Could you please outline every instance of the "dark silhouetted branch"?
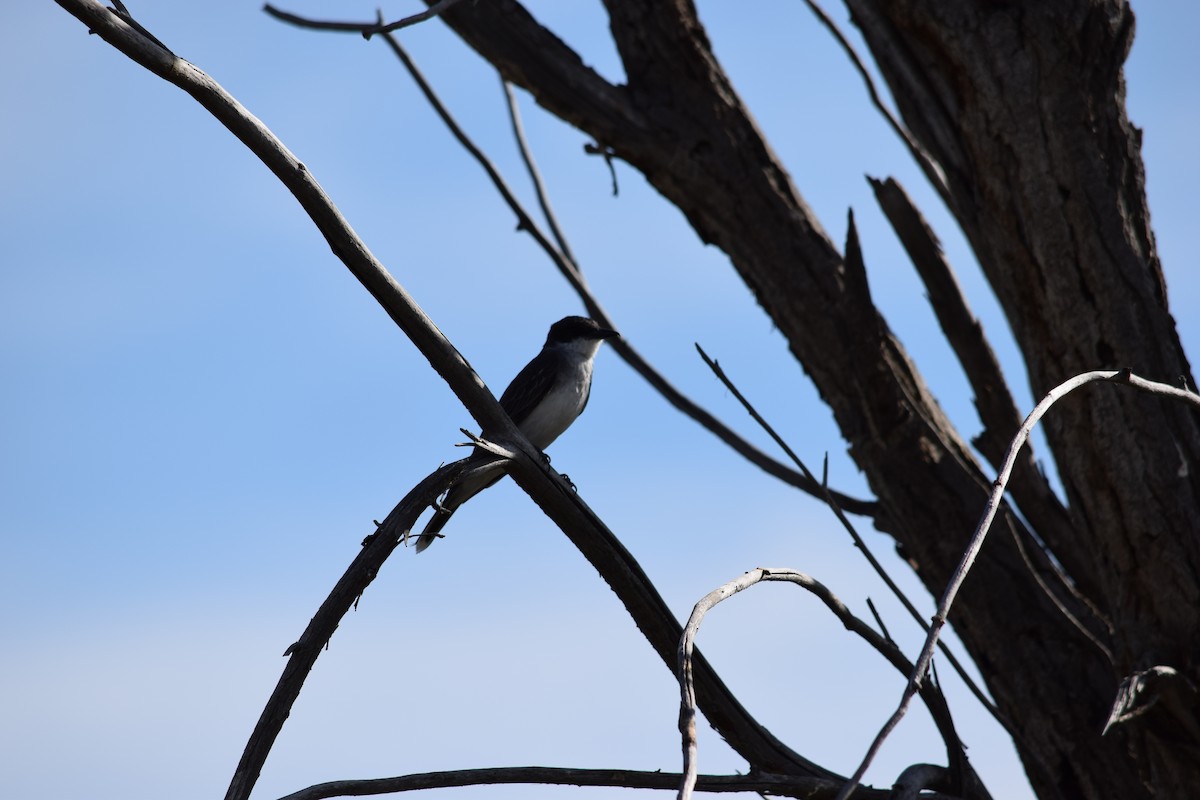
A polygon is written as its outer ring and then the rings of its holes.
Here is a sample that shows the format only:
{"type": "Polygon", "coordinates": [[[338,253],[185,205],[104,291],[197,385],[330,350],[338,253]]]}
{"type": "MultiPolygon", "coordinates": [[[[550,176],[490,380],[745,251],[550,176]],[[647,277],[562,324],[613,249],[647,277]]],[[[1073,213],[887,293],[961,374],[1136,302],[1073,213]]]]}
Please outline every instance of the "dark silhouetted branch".
{"type": "MultiPolygon", "coordinates": [[[[929,624],[879,562],[832,496],[826,496],[825,500],[856,546],[876,573],[919,626],[928,633],[929,624]]],[[[697,343],[696,349],[706,364],[759,425],[783,450],[798,468],[812,479],[812,474],[804,463],[786,442],[760,414],[727,375],[716,360],[710,358],[697,343]]],[[[944,643],[939,642],[942,652],[960,678],[980,703],[1010,735],[1015,735],[1013,726],[1001,713],[967,672],[959,660],[944,643]]],[[[848,253],[856,248],[852,225],[850,240],[847,246],[848,253]]]]}
{"type": "MultiPolygon", "coordinates": [[[[92,32],[147,69],[187,92],[250,149],[299,201],[338,258],[371,293],[465,405],[481,429],[493,431],[493,442],[518,454],[510,466],[513,479],[559,527],[612,588],[664,663],[673,668],[681,625],[636,561],[575,492],[549,470],[540,454],[528,443],[469,365],[352,230],[305,166],[256,118],[204,72],[161,47],[95,0],[56,0],[92,32]]],[[[749,715],[707,662],[697,658],[697,693],[708,720],[740,755],[763,771],[830,779],[838,776],[793,752],[749,715]]],[[[252,791],[268,752],[265,737],[246,750],[228,790],[227,800],[245,800],[252,791]]],[[[304,651],[310,659],[312,639],[301,638],[292,658],[304,651]]],[[[302,680],[307,672],[296,667],[280,681],[302,680]]],[[[271,725],[282,725],[284,714],[270,711],[271,725]]]]}
{"type": "MultiPolygon", "coordinates": [[[[680,775],[668,772],[609,769],[578,769],[531,766],[459,770],[360,780],[342,780],[318,784],[285,796],[279,800],[325,800],[333,797],[378,795],[428,789],[484,785],[529,784],[671,790],[678,787],[680,775]]],[[[697,782],[697,790],[712,793],[756,793],[813,800],[831,800],[840,784],[824,779],[758,773],[749,775],[700,775],[697,782]]],[[[861,788],[854,796],[855,800],[887,800],[888,791],[861,788]]],[[[922,800],[951,800],[943,795],[925,794],[922,800]]]]}
{"type": "MultiPolygon", "coordinates": [[[[590,316],[606,327],[619,329],[587,286],[581,269],[570,255],[563,236],[555,223],[550,224],[561,244],[557,248],[543,232],[515,195],[493,163],[459,126],[407,52],[393,36],[388,35],[385,40],[412,77],[430,105],[461,145],[477,160],[496,188],[517,217],[519,229],[528,233],[549,257],[580,298],[590,316]]],[[[738,453],[773,476],[816,497],[824,497],[824,489],[809,476],[798,473],[766,455],[680,391],[643,358],[626,337],[610,341],[613,350],[673,406],[708,430],[738,453]]],[[[851,513],[872,517],[876,510],[875,503],[830,490],[842,508],[851,513]]],[[[527,165],[533,165],[533,160],[518,124],[514,121],[519,146],[527,165]]],[[[545,210],[549,207],[536,167],[530,166],[539,200],[545,210]]],[[[554,216],[548,211],[548,221],[554,216]]]]}
{"type": "MultiPolygon", "coordinates": [[[[680,784],[679,800],[690,798],[696,785],[697,771],[696,705],[692,676],[693,651],[695,638],[707,612],[724,600],[761,582],[785,582],[800,586],[814,595],[837,617],[844,627],[867,642],[903,675],[911,675],[913,667],[897,646],[854,615],[827,587],[804,573],[788,569],[768,569],[758,568],[750,571],[712,591],[696,603],[685,627],[678,648],[678,678],[681,694],[679,728],[683,738],[684,768],[680,784]]],[[[922,685],[920,692],[946,746],[951,767],[951,785],[958,788],[965,780],[978,787],[977,779],[967,777],[970,770],[945,699],[934,683],[922,685]]],[[[971,797],[981,797],[977,790],[971,797]]]]}

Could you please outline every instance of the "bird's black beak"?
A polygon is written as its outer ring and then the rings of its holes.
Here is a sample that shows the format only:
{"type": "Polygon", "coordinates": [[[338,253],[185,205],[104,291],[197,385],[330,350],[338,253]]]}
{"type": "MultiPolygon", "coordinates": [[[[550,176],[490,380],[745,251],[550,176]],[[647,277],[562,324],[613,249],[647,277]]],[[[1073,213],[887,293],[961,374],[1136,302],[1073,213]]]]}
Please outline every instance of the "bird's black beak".
{"type": "Polygon", "coordinates": [[[598,338],[604,340],[616,338],[620,338],[620,334],[616,331],[611,329],[599,328],[597,333],[598,338]]]}

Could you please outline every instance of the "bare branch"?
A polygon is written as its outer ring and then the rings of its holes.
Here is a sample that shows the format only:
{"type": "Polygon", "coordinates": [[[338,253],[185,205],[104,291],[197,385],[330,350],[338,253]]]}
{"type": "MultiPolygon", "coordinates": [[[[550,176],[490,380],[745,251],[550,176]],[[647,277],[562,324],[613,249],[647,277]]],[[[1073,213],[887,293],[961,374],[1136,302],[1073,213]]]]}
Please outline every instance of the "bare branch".
{"type": "MultiPolygon", "coordinates": [[[[825,500],[858,549],[884,583],[922,629],[929,632],[929,625],[924,618],[879,562],[832,496],[826,495],[825,500]]],[[[752,417],[781,448],[805,475],[812,477],[811,472],[786,442],[760,414],[726,374],[717,362],[709,357],[697,343],[696,347],[701,357],[717,377],[743,406],[752,417]]],[[[980,703],[1010,735],[1015,737],[1015,728],[991,701],[968,673],[954,654],[944,643],[939,642],[939,647],[960,678],[980,703]]],[[[848,245],[848,252],[854,249],[848,245]]]]}
{"type": "Polygon", "coordinates": [[[1019,453],[1037,422],[1059,399],[1086,384],[1099,381],[1128,384],[1142,390],[1187,401],[1200,408],[1200,395],[1165,384],[1140,378],[1127,370],[1101,370],[1081,374],[1058,385],[1043,398],[1026,418],[1010,446],[1002,468],[995,482],[982,517],[944,591],[925,642],[897,709],[879,732],[857,770],[839,794],[838,800],[844,800],[858,784],[884,741],[906,713],[913,696],[919,691],[930,664],[935,646],[957,594],[976,559],[999,508],[1006,487],[1019,453]]]}
{"type": "MultiPolygon", "coordinates": [[[[128,57],[190,94],[266,164],[304,208],[340,260],[369,291],[459,397],[482,429],[493,431],[498,444],[520,452],[511,465],[513,479],[558,526],[605,579],[665,664],[673,665],[681,626],[636,561],[579,497],[548,471],[539,453],[526,440],[468,364],[360,240],[303,164],[259,121],[204,72],[154,43],[96,0],[56,0],[63,8],[128,57]]],[[[830,779],[837,776],[791,751],[748,714],[706,661],[697,658],[698,692],[707,718],[742,756],[763,770],[830,779]]],[[[228,800],[243,800],[249,796],[269,750],[265,736],[245,752],[227,793],[228,800]]],[[[281,681],[302,681],[307,671],[292,670],[281,681]]],[[[281,725],[286,714],[264,711],[274,726],[281,725]]],[[[302,645],[296,655],[311,649],[302,645]]]]}
{"type": "Polygon", "coordinates": [[[616,155],[612,148],[602,146],[592,143],[586,143],[584,146],[584,152],[589,155],[599,156],[603,158],[609,170],[612,189],[611,193],[614,198],[619,197],[619,186],[617,176],[614,165],[614,160],[616,155]]]}
{"type": "Polygon", "coordinates": [[[568,265],[572,267],[583,282],[579,266],[559,225],[551,205],[539,170],[527,141],[517,99],[510,82],[500,76],[501,83],[514,134],[521,156],[529,174],[533,187],[544,217],[558,247],[568,265]]]}
{"type": "MultiPolygon", "coordinates": [[[[935,234],[896,179],[883,181],[867,178],[878,201],[926,287],[927,296],[940,325],[975,394],[975,405],[984,430],[971,441],[995,469],[999,469],[1012,436],[1021,424],[1020,415],[995,356],[977,320],[972,313],[935,234]]],[[[1031,445],[1023,450],[1013,472],[1009,492],[1037,534],[1037,541],[1023,531],[1013,529],[1014,543],[1047,597],[1089,640],[1098,645],[1111,662],[1111,652],[1084,623],[1080,617],[1089,617],[1098,630],[1110,627],[1093,600],[1101,597],[1093,562],[1081,557],[1074,545],[1079,534],[1042,471],[1038,468],[1031,445]],[[1068,599],[1077,605],[1077,612],[1067,608],[1068,599]],[[1046,558],[1047,547],[1053,558],[1046,558]],[[1036,562],[1032,550],[1038,550],[1036,562]]]]}
{"type": "Polygon", "coordinates": [[[392,23],[364,30],[362,34],[364,38],[369,40],[372,35],[379,33],[389,33],[427,20],[439,15],[461,0],[439,0],[424,11],[401,19],[392,23]]]}
{"type": "MultiPolygon", "coordinates": [[[[285,796],[279,800],[316,800],[344,796],[367,796],[427,789],[481,785],[528,784],[617,787],[643,789],[670,789],[678,787],[680,774],[670,772],[608,769],[577,769],[546,767],[504,767],[434,772],[375,779],[334,781],[315,785],[285,796]]],[[[812,800],[831,800],[840,784],[826,779],[759,773],[747,775],[698,775],[696,790],[714,793],[742,793],[751,792],[812,800]]],[[[889,792],[861,788],[855,795],[856,800],[887,800],[889,792]]],[[[925,794],[922,800],[947,800],[944,795],[925,794]]]]}
{"type": "Polygon", "coordinates": [[[441,467],[413,488],[364,542],[363,547],[313,616],[300,638],[288,647],[284,654],[289,659],[249,738],[226,795],[227,800],[248,797],[274,743],[319,655],[326,647],[342,619],[374,579],[383,563],[400,543],[407,540],[409,532],[422,512],[462,472],[464,460],[441,467]]]}
{"type": "MultiPolygon", "coordinates": [[[[457,447],[473,447],[490,453],[497,456],[502,460],[514,460],[517,456],[516,452],[498,443],[489,441],[464,428],[459,429],[471,441],[456,444],[457,447]]],[[[481,472],[490,469],[491,463],[481,465],[481,472]]]]}
{"type": "MultiPolygon", "coordinates": [[[[692,662],[695,637],[707,612],[724,600],[761,582],[779,581],[798,585],[818,597],[846,628],[866,641],[902,674],[909,675],[913,667],[896,645],[858,618],[824,585],[807,575],[794,570],[757,568],[717,588],[697,602],[683,631],[678,648],[678,677],[681,695],[679,724],[683,745],[684,769],[679,786],[679,800],[687,800],[696,786],[697,772],[696,703],[692,683],[692,662]]],[[[922,688],[921,695],[946,745],[954,779],[951,784],[962,785],[970,771],[945,700],[937,686],[929,685],[922,688]]],[[[977,785],[977,780],[971,780],[971,785],[977,785]]]]}
{"type": "MultiPolygon", "coordinates": [[[[494,164],[459,126],[410,56],[395,37],[388,35],[384,39],[411,76],[435,112],[462,146],[477,160],[517,218],[519,229],[528,233],[549,257],[580,298],[590,316],[606,327],[619,329],[587,286],[578,264],[570,255],[560,230],[551,223],[562,248],[552,244],[518,199],[494,164]]],[[[625,336],[609,343],[616,353],[678,410],[690,417],[752,463],[777,478],[816,497],[823,497],[826,491],[811,476],[798,473],[762,452],[681,392],[644,359],[625,336]]],[[[872,517],[878,509],[875,502],[856,498],[831,490],[839,505],[848,512],[872,517]]],[[[522,136],[518,134],[518,143],[527,164],[533,164],[522,136]]],[[[535,177],[535,184],[544,209],[549,209],[539,177],[535,177]]]]}
{"type": "Polygon", "coordinates": [[[278,8],[269,3],[265,4],[263,9],[265,13],[281,21],[297,26],[311,29],[358,33],[368,40],[376,34],[384,34],[420,23],[439,15],[458,3],[461,0],[440,0],[424,11],[385,25],[380,17],[376,22],[364,23],[320,20],[304,17],[278,8]]]}
{"type": "Polygon", "coordinates": [[[379,23],[368,23],[346,22],[316,20],[291,13],[278,8],[267,2],[263,8],[265,13],[281,21],[300,27],[321,30],[358,33],[362,34],[366,31],[376,27],[379,23]]]}
{"type": "MultiPolygon", "coordinates": [[[[578,101],[568,119],[581,128],[590,129],[596,126],[614,126],[614,132],[624,125],[643,126],[645,122],[629,101],[625,88],[611,84],[584,63],[581,58],[555,35],[537,23],[522,6],[515,4],[509,10],[519,18],[517,27],[491,28],[514,53],[537,52],[541,61],[554,77],[554,86],[548,89],[550,97],[569,96],[578,101]]],[[[316,20],[280,10],[268,3],[263,9],[271,16],[297,26],[313,29],[360,33],[378,28],[381,22],[365,23],[341,22],[316,20]]],[[[489,4],[473,4],[470,15],[486,24],[494,10],[489,4]]],[[[459,10],[446,6],[446,20],[460,16],[459,10]]],[[[544,104],[547,94],[525,86],[544,104]]],[[[597,134],[597,140],[602,147],[606,147],[604,134],[597,134]]]]}
{"type": "Polygon", "coordinates": [[[936,160],[903,125],[883,102],[877,90],[873,79],[863,63],[856,50],[842,32],[838,26],[814,0],[805,0],[806,4],[822,24],[832,35],[845,52],[862,78],[872,103],[885,119],[896,134],[903,141],[918,164],[943,198],[948,198],[948,189],[944,172],[936,160]]]}
{"type": "Polygon", "coordinates": [[[1015,547],[1038,587],[1065,619],[1102,654],[1107,663],[1115,665],[1116,661],[1111,648],[1106,641],[1111,641],[1112,630],[1110,622],[1101,615],[1100,611],[1083,596],[1063,573],[1061,567],[1050,559],[1044,548],[1036,543],[1034,548],[1027,547],[1026,536],[1019,528],[1009,525],[1015,547]],[[1097,631],[1093,631],[1082,617],[1086,614],[1089,623],[1097,627],[1097,631]],[[1079,601],[1069,605],[1067,601],[1079,601]]]}

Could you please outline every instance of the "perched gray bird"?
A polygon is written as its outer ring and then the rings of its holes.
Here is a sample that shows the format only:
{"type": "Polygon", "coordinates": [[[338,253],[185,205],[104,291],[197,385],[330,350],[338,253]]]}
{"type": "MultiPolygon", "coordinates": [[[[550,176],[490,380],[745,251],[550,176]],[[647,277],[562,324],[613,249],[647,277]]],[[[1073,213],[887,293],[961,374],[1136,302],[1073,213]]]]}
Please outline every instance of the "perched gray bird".
{"type": "MultiPolygon", "coordinates": [[[[541,351],[516,376],[501,396],[500,405],[528,440],[540,450],[544,450],[573,423],[586,407],[590,392],[594,358],[604,340],[618,336],[617,332],[602,327],[590,318],[569,316],[553,324],[541,351]]],[[[470,498],[499,481],[507,472],[506,463],[501,463],[472,475],[465,473],[463,479],[452,485],[416,543],[416,552],[421,552],[431,544],[456,510],[470,498]]],[[[467,460],[482,462],[496,458],[492,454],[478,450],[467,460]]],[[[482,438],[489,439],[488,431],[484,431],[482,438]]],[[[468,463],[466,470],[470,471],[473,465],[468,463]]]]}

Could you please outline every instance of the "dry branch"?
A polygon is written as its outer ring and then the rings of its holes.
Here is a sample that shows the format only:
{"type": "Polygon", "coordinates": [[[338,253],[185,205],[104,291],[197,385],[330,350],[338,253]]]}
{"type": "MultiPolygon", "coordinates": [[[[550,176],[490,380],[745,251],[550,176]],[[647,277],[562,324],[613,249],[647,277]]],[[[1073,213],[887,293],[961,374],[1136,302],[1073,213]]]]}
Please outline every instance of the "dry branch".
{"type": "MultiPolygon", "coordinates": [[[[62,7],[82,21],[89,30],[147,69],[187,92],[261,159],[295,197],[325,237],[334,253],[371,293],[458,396],[481,428],[495,432],[496,443],[519,454],[510,467],[513,479],[559,527],[612,588],[662,660],[672,669],[681,626],[636,561],[579,497],[549,471],[539,453],[523,437],[469,365],[369,251],[302,163],[259,121],[205,73],[171,53],[95,0],[56,0],[62,7]]],[[[838,776],[794,753],[749,715],[705,660],[696,657],[698,697],[708,719],[738,753],[764,771],[831,780],[838,776]]],[[[245,753],[229,789],[226,800],[244,800],[250,795],[268,751],[257,745],[245,753]]]]}
{"type": "MultiPolygon", "coordinates": [[[[854,457],[879,499],[876,527],[894,536],[926,585],[939,592],[963,549],[957,537],[972,527],[987,496],[988,479],[876,308],[852,264],[835,249],[722,70],[691,4],[647,4],[623,0],[606,1],[612,34],[628,79],[624,86],[609,85],[516,1],[499,1],[454,9],[442,19],[509,79],[529,92],[539,104],[577,127],[645,175],[648,182],[683,213],[703,240],[722,248],[828,402],[854,457]]],[[[959,609],[959,633],[973,657],[986,663],[1038,663],[1051,674],[1081,673],[1089,685],[1101,680],[1107,664],[1041,593],[1016,548],[1006,540],[989,549],[978,571],[986,591],[968,593],[959,609]],[[1038,636],[1008,636],[1016,619],[1036,621],[1038,636]]],[[[992,697],[1020,729],[1040,730],[1063,692],[1048,682],[1011,681],[1003,672],[989,676],[992,697]]],[[[1036,763],[1040,749],[1017,743],[1027,764],[1036,763]]],[[[1021,521],[1006,511],[1006,521],[1028,536],[1021,521]]],[[[1082,716],[1073,708],[1065,716],[1069,726],[1082,716]]]]}
{"type": "Polygon", "coordinates": [[[582,280],[582,274],[579,265],[557,220],[541,175],[526,137],[518,101],[511,84],[501,76],[500,80],[518,149],[527,170],[543,215],[554,239],[567,264],[572,267],[582,280]]]}
{"type": "MultiPolygon", "coordinates": [[[[829,507],[871,567],[919,626],[928,633],[929,626],[912,602],[894,581],[846,516],[833,496],[828,494],[823,498],[829,507]]],[[[810,470],[787,443],[761,415],[722,369],[718,362],[710,358],[697,343],[696,347],[703,361],[767,434],[771,437],[806,476],[815,479],[810,470]]],[[[980,703],[1012,737],[1016,735],[1012,725],[995,706],[965,669],[959,660],[944,642],[939,641],[939,647],[959,677],[980,703]]],[[[848,253],[856,248],[848,245],[848,253]]],[[[852,218],[850,231],[854,232],[852,218]]]]}
{"type": "MultiPolygon", "coordinates": [[[[912,674],[913,667],[896,645],[856,617],[827,587],[805,574],[794,570],[757,568],[715,589],[695,604],[679,642],[677,673],[681,695],[679,728],[682,738],[684,768],[679,786],[679,800],[689,800],[696,785],[698,762],[698,744],[696,734],[696,701],[693,685],[692,661],[695,638],[707,612],[724,600],[761,582],[788,582],[805,589],[820,599],[847,629],[866,641],[903,675],[912,674]]],[[[921,695],[946,746],[950,765],[950,792],[965,797],[986,798],[987,794],[972,773],[955,730],[949,709],[939,688],[931,684],[921,687],[921,695]],[[960,787],[966,782],[972,790],[965,795],[960,787]]]]}
{"type": "MultiPolygon", "coordinates": [[[[506,767],[447,771],[362,780],[342,780],[317,784],[287,795],[279,800],[317,800],[345,796],[369,796],[429,789],[484,785],[534,784],[669,790],[678,787],[680,775],[672,772],[607,769],[576,769],[545,767],[506,767]]],[[[714,793],[755,793],[812,800],[832,800],[840,784],[830,780],[758,773],[749,775],[700,775],[697,781],[698,791],[714,793]]],[[[861,788],[854,796],[855,800],[888,800],[889,791],[861,788]]],[[[944,795],[924,794],[921,800],[952,800],[944,795]]]]}
{"type": "Polygon", "coordinates": [[[937,641],[956,597],[979,553],[1002,501],[1005,490],[1018,456],[1035,425],[1058,400],[1082,386],[1099,381],[1127,384],[1141,390],[1186,401],[1200,408],[1200,395],[1165,384],[1144,379],[1134,375],[1127,370],[1101,370],[1081,374],[1058,385],[1047,394],[1027,417],[1013,439],[982,516],[941,598],[926,640],[897,709],[884,725],[838,799],[845,800],[861,779],[885,740],[895,728],[906,713],[912,698],[921,688],[929,668],[937,641]]]}
{"type": "MultiPolygon", "coordinates": [[[[531,174],[536,192],[558,246],[551,242],[518,199],[493,162],[465,132],[442,102],[413,60],[397,39],[389,34],[384,39],[412,78],[426,100],[454,137],[480,165],[517,218],[517,229],[529,234],[551,260],[579,297],[589,315],[605,327],[619,329],[588,287],[579,264],[573,257],[551,211],[543,186],[522,133],[508,81],[502,76],[518,145],[531,174]]],[[[808,478],[765,454],[681,392],[648,362],[632,345],[626,336],[609,342],[613,350],[674,407],[691,418],[749,461],[773,476],[815,497],[823,497],[825,489],[808,478]]],[[[345,32],[362,30],[363,23],[316,20],[282,11],[268,4],[264,9],[268,14],[298,27],[345,32]]],[[[877,510],[876,502],[852,497],[830,489],[844,510],[863,516],[873,516],[877,510]]]]}
{"type": "Polygon", "coordinates": [[[369,39],[372,35],[382,33],[389,33],[430,19],[442,13],[461,0],[438,0],[425,11],[405,17],[395,22],[367,29],[362,32],[364,38],[369,39]]]}

